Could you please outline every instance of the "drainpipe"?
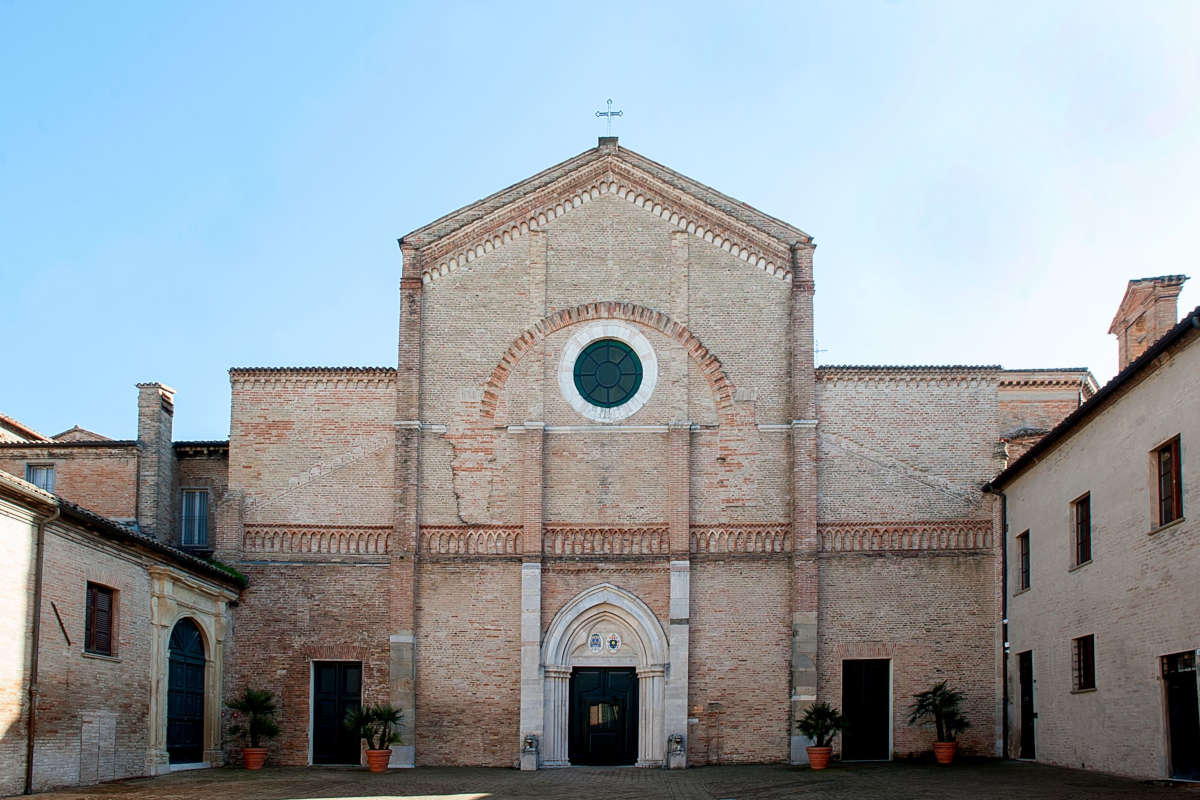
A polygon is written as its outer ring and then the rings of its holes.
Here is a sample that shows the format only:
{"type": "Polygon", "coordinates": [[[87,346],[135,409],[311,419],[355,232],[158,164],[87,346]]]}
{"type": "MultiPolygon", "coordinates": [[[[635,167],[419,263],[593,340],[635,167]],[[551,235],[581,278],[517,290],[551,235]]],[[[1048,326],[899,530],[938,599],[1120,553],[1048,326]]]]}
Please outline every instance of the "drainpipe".
{"type": "Polygon", "coordinates": [[[58,519],[61,513],[61,508],[56,502],[52,515],[37,521],[37,528],[35,548],[35,565],[31,640],[32,646],[30,665],[29,708],[27,719],[27,732],[25,777],[23,793],[27,795],[32,793],[35,739],[36,735],[39,694],[38,682],[41,610],[43,587],[43,569],[46,526],[58,519]]]}
{"type": "Polygon", "coordinates": [[[1002,758],[1008,758],[1009,748],[1009,677],[1008,646],[1009,640],[1008,609],[1008,577],[1007,544],[1008,525],[1007,516],[1007,495],[989,483],[982,490],[998,497],[1001,504],[1002,527],[1001,532],[1001,565],[1002,569],[1001,586],[1002,676],[1002,758]]]}

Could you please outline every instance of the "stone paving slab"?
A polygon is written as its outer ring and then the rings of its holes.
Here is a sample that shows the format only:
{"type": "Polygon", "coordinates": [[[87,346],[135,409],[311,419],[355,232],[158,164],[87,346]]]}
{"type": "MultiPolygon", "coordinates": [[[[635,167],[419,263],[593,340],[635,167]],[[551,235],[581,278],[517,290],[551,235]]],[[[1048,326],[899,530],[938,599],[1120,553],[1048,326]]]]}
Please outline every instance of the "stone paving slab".
{"type": "Polygon", "coordinates": [[[757,800],[848,798],[859,800],[910,798],[988,800],[1041,800],[1165,798],[1200,800],[1200,784],[1165,784],[1019,762],[986,761],[945,767],[920,763],[835,764],[825,771],[779,765],[702,767],[683,771],[581,767],[525,773],[514,770],[474,768],[423,768],[372,775],[361,769],[269,768],[256,772],[234,769],[198,770],[36,795],[47,800],[82,800],[86,798],[111,798],[123,800],[297,800],[315,798],[346,800],[506,800],[510,798],[534,798],[538,800],[623,800],[637,798],[669,798],[673,800],[757,800]]]}

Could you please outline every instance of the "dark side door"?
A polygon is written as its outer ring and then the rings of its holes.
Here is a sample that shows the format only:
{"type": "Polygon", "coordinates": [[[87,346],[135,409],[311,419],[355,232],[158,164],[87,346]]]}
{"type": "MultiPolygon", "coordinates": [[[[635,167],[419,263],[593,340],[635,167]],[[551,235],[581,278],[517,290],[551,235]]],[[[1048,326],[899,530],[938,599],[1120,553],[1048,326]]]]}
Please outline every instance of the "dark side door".
{"type": "Polygon", "coordinates": [[[344,725],[346,711],[361,706],[361,689],[362,667],[361,662],[313,662],[313,764],[356,765],[360,763],[360,739],[357,732],[348,731],[344,725]]]}
{"type": "Polygon", "coordinates": [[[1018,654],[1018,667],[1020,718],[1020,759],[1036,759],[1035,734],[1036,715],[1034,704],[1033,664],[1032,651],[1025,651],[1018,654]]]}
{"type": "Polygon", "coordinates": [[[1192,651],[1164,657],[1163,667],[1168,713],[1171,777],[1187,780],[1200,780],[1200,704],[1198,700],[1196,656],[1192,651]]]}
{"type": "Polygon", "coordinates": [[[842,735],[842,760],[887,760],[890,756],[890,716],[891,672],[889,659],[856,659],[842,661],[843,696],[842,708],[848,724],[842,735]]]}
{"type": "Polygon", "coordinates": [[[632,764],[637,760],[637,677],[633,668],[577,668],[572,672],[571,685],[569,759],[572,764],[601,765],[632,764]]]}

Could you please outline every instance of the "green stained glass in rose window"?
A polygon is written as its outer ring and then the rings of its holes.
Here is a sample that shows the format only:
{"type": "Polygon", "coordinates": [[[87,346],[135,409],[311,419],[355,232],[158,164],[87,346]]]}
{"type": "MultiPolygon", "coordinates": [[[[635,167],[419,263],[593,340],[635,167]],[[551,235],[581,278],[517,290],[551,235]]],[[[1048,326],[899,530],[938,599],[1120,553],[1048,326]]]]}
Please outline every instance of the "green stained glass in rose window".
{"type": "Polygon", "coordinates": [[[624,342],[613,339],[602,339],[590,343],[578,356],[574,368],[574,383],[581,396],[593,405],[606,408],[617,407],[627,402],[637,393],[643,378],[642,365],[636,353],[624,342]]]}

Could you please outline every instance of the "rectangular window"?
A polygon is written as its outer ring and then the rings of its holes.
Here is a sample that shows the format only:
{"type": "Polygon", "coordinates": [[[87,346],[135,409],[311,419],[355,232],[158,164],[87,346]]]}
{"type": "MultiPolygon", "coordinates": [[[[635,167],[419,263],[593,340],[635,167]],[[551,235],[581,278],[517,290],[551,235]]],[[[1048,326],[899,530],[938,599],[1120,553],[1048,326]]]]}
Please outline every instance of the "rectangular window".
{"type": "Polygon", "coordinates": [[[1180,457],[1180,438],[1177,436],[1154,451],[1157,479],[1158,513],[1158,527],[1182,518],[1182,479],[1180,457]]]}
{"type": "Polygon", "coordinates": [[[182,519],[181,542],[182,546],[202,547],[207,545],[208,520],[208,491],[203,489],[199,490],[184,489],[182,493],[182,519]]]}
{"type": "Polygon", "coordinates": [[[1030,566],[1030,555],[1029,532],[1028,530],[1016,537],[1018,552],[1018,590],[1024,590],[1030,588],[1031,583],[1030,566]]]}
{"type": "Polygon", "coordinates": [[[1074,565],[1084,564],[1092,559],[1091,534],[1090,492],[1072,503],[1074,523],[1074,541],[1075,545],[1074,560],[1074,565]]]}
{"type": "Polygon", "coordinates": [[[1095,647],[1094,634],[1073,639],[1073,684],[1076,691],[1096,689],[1095,668],[1095,647]]]}
{"type": "Polygon", "coordinates": [[[115,591],[111,588],[88,581],[86,590],[85,650],[90,653],[110,656],[114,655],[114,641],[115,591]]]}
{"type": "Polygon", "coordinates": [[[38,465],[30,464],[26,466],[26,481],[48,492],[53,493],[55,485],[55,473],[53,465],[38,465]]]}

